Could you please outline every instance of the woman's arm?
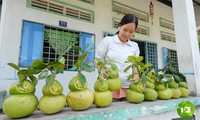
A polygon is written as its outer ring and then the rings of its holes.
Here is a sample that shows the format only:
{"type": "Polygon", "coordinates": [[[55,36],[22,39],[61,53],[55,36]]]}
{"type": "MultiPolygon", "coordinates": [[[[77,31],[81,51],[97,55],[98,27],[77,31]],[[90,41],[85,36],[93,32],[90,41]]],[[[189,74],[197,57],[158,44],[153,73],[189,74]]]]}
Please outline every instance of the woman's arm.
{"type": "Polygon", "coordinates": [[[138,74],[137,69],[134,65],[132,68],[132,72],[134,75],[134,76],[131,81],[133,81],[139,78],[139,72],[138,74]]]}

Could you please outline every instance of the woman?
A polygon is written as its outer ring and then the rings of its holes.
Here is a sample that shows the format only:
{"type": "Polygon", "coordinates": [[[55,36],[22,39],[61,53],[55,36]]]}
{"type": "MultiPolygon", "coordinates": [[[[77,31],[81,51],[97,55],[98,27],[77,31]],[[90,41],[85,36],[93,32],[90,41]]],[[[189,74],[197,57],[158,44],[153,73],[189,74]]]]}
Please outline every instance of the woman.
{"type": "Polygon", "coordinates": [[[124,63],[126,62],[129,55],[139,56],[140,51],[137,43],[132,41],[130,41],[130,39],[134,34],[134,32],[138,25],[138,19],[135,15],[131,14],[126,14],[121,20],[118,27],[119,27],[119,31],[117,32],[115,36],[108,36],[103,39],[100,43],[96,51],[96,57],[105,60],[111,59],[111,60],[115,61],[119,71],[119,76],[122,80],[122,87],[120,90],[116,91],[113,92],[113,98],[119,99],[121,100],[126,97],[126,90],[128,89],[131,82],[131,80],[127,80],[127,78],[132,72],[136,72],[133,66],[133,70],[129,69],[129,71],[125,72],[124,73],[124,69],[130,64],[128,63],[124,63]]]}

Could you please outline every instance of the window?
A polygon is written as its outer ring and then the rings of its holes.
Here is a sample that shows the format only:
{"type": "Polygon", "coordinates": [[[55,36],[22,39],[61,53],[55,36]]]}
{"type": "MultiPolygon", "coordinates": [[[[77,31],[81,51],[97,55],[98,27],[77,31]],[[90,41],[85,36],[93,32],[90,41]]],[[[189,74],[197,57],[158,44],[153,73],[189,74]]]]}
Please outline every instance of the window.
{"type": "MultiPolygon", "coordinates": [[[[92,34],[69,30],[59,28],[40,24],[26,21],[24,21],[23,28],[21,49],[20,60],[20,66],[24,66],[25,67],[30,66],[30,65],[34,59],[42,59],[46,62],[49,62],[57,60],[59,56],[60,55],[64,56],[66,60],[65,67],[66,65],[66,70],[75,70],[73,66],[80,54],[78,50],[71,49],[71,47],[75,45],[79,46],[83,49],[85,49],[86,44],[89,44],[90,47],[94,47],[94,35],[92,34]]],[[[94,66],[93,64],[94,58],[94,50],[90,51],[87,59],[91,61],[91,65],[94,66]]]]}
{"type": "Polygon", "coordinates": [[[77,45],[79,45],[79,32],[71,31],[58,28],[49,26],[45,26],[44,37],[43,55],[43,59],[48,62],[55,61],[60,56],[58,55],[62,55],[65,57],[66,61],[66,69],[72,69],[73,66],[77,59],[79,55],[79,51],[75,50],[70,50],[72,46],[77,45]]]}
{"type": "Polygon", "coordinates": [[[42,58],[42,54],[43,38],[43,28],[44,28],[42,24],[35,23],[31,22],[24,21],[23,24],[23,28],[21,46],[20,52],[19,65],[24,67],[26,66],[30,66],[31,62],[35,59],[40,59],[42,58]]]}
{"type": "Polygon", "coordinates": [[[155,43],[146,42],[145,45],[145,56],[146,54],[145,58],[146,60],[145,61],[149,63],[152,63],[154,65],[148,69],[155,69],[157,72],[158,68],[158,63],[157,48],[157,44],[155,43]]]}
{"type": "Polygon", "coordinates": [[[168,62],[169,57],[174,65],[176,71],[178,72],[179,71],[178,67],[178,63],[177,52],[175,50],[171,50],[167,48],[164,47],[163,49],[163,53],[164,57],[163,55],[164,63],[164,67],[167,66],[168,62]]]}

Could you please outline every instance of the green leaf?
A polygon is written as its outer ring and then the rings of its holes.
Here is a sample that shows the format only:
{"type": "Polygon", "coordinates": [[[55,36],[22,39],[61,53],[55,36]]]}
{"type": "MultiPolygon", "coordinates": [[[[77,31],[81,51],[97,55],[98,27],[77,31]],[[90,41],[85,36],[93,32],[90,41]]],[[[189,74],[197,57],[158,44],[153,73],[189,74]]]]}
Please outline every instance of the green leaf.
{"type": "Polygon", "coordinates": [[[147,63],[143,66],[146,68],[153,66],[153,64],[149,63],[147,63]]]}
{"type": "Polygon", "coordinates": [[[87,64],[82,64],[81,68],[82,67],[81,69],[87,71],[85,72],[90,72],[94,69],[93,68],[91,65],[87,64]]]}
{"type": "Polygon", "coordinates": [[[137,62],[135,65],[142,67],[144,67],[146,65],[142,62],[137,62]]]}
{"type": "Polygon", "coordinates": [[[17,65],[13,63],[7,63],[8,65],[15,69],[19,71],[20,70],[18,65],[17,65]]]}
{"type": "Polygon", "coordinates": [[[53,69],[51,68],[56,69],[64,69],[65,67],[65,65],[57,61],[52,61],[54,62],[51,62],[47,65],[47,69],[53,69]]]}
{"type": "Polygon", "coordinates": [[[146,84],[146,76],[144,71],[141,76],[141,82],[144,84],[146,84]]]}
{"type": "Polygon", "coordinates": [[[41,70],[45,68],[46,67],[45,63],[41,60],[39,59],[37,59],[33,61],[30,66],[31,69],[41,70]]]}
{"type": "Polygon", "coordinates": [[[36,77],[34,76],[29,76],[30,79],[34,85],[35,87],[37,85],[38,81],[36,77]]]}
{"type": "Polygon", "coordinates": [[[31,70],[28,69],[28,73],[27,76],[29,76],[40,73],[42,70],[33,69],[31,70]]]}
{"type": "Polygon", "coordinates": [[[172,74],[174,78],[174,79],[177,83],[182,82],[186,82],[186,77],[180,73],[178,73],[174,74],[176,73],[172,74]]]}
{"type": "Polygon", "coordinates": [[[24,69],[22,70],[20,70],[17,74],[20,80],[21,79],[26,79],[29,73],[29,71],[24,69]]]}
{"type": "Polygon", "coordinates": [[[87,57],[87,53],[84,53],[84,54],[78,57],[77,61],[74,66],[79,70],[81,66],[81,65],[86,58],[87,57]]]}
{"type": "Polygon", "coordinates": [[[63,64],[65,64],[65,58],[63,57],[62,57],[57,60],[63,64]]]}
{"type": "Polygon", "coordinates": [[[80,79],[80,83],[83,85],[81,86],[85,85],[86,81],[86,80],[85,76],[81,73],[79,75],[80,79]]]}
{"type": "Polygon", "coordinates": [[[124,72],[127,72],[131,67],[132,69],[132,65],[127,66],[124,70],[124,72]]]}
{"type": "Polygon", "coordinates": [[[52,81],[55,80],[55,76],[56,75],[53,74],[49,75],[46,79],[46,84],[48,84],[52,81]]]}
{"type": "Polygon", "coordinates": [[[133,78],[135,74],[130,74],[127,79],[128,80],[132,79],[133,78]]]}
{"type": "Polygon", "coordinates": [[[139,77],[133,81],[134,84],[138,84],[139,83],[141,79],[139,77]]]}
{"type": "Polygon", "coordinates": [[[62,68],[56,68],[54,69],[55,73],[55,74],[62,73],[64,73],[64,69],[62,68]]]}
{"type": "Polygon", "coordinates": [[[89,51],[94,50],[95,50],[95,47],[91,48],[90,47],[89,51]]]}
{"type": "Polygon", "coordinates": [[[81,48],[80,46],[74,46],[70,49],[77,50],[79,50],[80,52],[81,48]]]}
{"type": "Polygon", "coordinates": [[[48,70],[44,70],[46,71],[43,71],[39,74],[38,78],[39,80],[47,78],[48,74],[48,70]]]}
{"type": "Polygon", "coordinates": [[[136,59],[136,57],[134,56],[128,56],[128,61],[132,62],[130,63],[135,63],[136,59]]]}
{"type": "Polygon", "coordinates": [[[144,59],[143,56],[140,56],[136,58],[136,62],[140,62],[144,59]]]}

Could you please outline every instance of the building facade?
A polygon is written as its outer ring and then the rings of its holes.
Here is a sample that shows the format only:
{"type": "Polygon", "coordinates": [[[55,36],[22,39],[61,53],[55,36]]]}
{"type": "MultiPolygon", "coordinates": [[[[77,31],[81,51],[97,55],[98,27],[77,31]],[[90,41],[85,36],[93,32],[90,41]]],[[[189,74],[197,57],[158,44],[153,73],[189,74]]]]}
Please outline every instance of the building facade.
{"type": "MultiPolygon", "coordinates": [[[[20,66],[21,68],[28,67],[34,59],[43,59],[49,61],[57,60],[59,53],[65,53],[66,63],[66,69],[64,74],[60,74],[55,78],[60,81],[64,88],[64,95],[69,91],[68,84],[71,78],[77,74],[76,70],[72,67],[80,53],[75,50],[70,50],[70,45],[78,45],[84,48],[88,43],[93,47],[98,46],[99,42],[106,36],[115,34],[118,30],[117,25],[125,13],[134,13],[139,19],[139,25],[132,40],[138,42],[142,56],[144,56],[144,62],[150,62],[154,64],[153,68],[157,70],[162,68],[166,65],[168,56],[170,56],[177,65],[177,71],[178,69],[178,65],[176,49],[176,42],[174,28],[172,8],[157,1],[153,0],[154,17],[150,15],[149,7],[151,0],[146,0],[142,1],[138,0],[126,0],[125,2],[122,0],[22,0],[18,1],[8,0],[4,0],[1,7],[0,30],[0,83],[1,81],[0,88],[7,90],[10,86],[10,85],[18,80],[16,73],[17,71],[6,64],[11,62],[20,66]],[[68,41],[61,45],[58,44],[64,41],[68,41]]],[[[94,83],[97,78],[97,70],[94,69],[91,73],[84,72],[85,75],[89,84],[89,87],[92,91],[94,83]]],[[[36,94],[39,98],[42,94],[41,90],[45,82],[45,81],[40,80],[37,86],[36,94]]],[[[90,53],[89,59],[93,60],[95,57],[95,50],[90,53]]]]}

